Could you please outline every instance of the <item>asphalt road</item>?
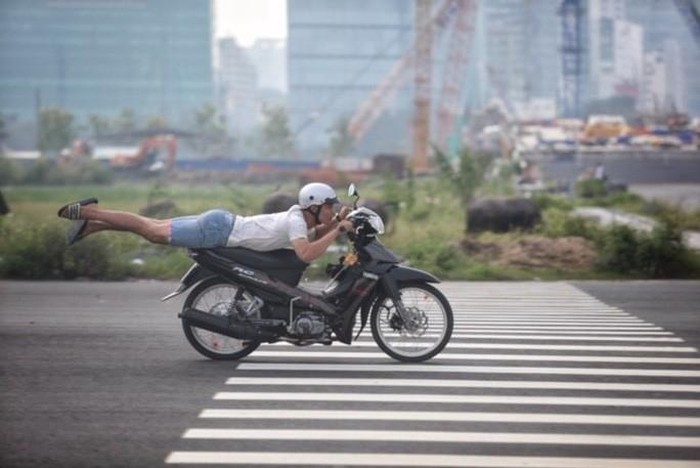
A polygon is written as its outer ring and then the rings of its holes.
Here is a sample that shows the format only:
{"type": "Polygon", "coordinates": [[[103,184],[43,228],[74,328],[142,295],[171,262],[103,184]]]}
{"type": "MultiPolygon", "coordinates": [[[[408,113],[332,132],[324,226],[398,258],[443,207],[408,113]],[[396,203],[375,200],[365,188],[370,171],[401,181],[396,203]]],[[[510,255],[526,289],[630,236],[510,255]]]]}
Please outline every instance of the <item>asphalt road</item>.
{"type": "Polygon", "coordinates": [[[194,466],[214,462],[236,465],[357,466],[577,466],[700,467],[700,281],[660,282],[492,283],[444,283],[440,285],[452,302],[457,324],[452,342],[445,352],[425,365],[397,365],[365,340],[362,346],[307,347],[265,346],[241,363],[213,362],[199,356],[185,341],[177,317],[181,299],[163,304],[157,300],[176,285],[171,282],[92,283],[88,282],[0,282],[0,467],[149,467],[179,464],[194,466]]]}

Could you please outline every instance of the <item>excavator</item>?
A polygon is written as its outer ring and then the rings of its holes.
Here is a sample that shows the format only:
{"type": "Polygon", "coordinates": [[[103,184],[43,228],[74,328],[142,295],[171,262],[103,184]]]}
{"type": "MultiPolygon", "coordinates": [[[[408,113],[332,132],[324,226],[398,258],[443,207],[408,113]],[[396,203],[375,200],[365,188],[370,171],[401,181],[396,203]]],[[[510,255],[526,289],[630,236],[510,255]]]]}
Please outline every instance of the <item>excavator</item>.
{"type": "Polygon", "coordinates": [[[92,160],[104,161],[115,171],[124,175],[135,176],[153,175],[170,172],[174,168],[178,145],[176,137],[172,134],[156,134],[145,137],[137,147],[123,147],[97,146],[93,147],[83,140],[77,139],[70,147],[63,150],[59,156],[58,163],[63,166],[80,163],[81,161],[92,160]]]}
{"type": "Polygon", "coordinates": [[[168,172],[174,167],[177,150],[177,138],[173,135],[166,134],[162,135],[156,135],[143,139],[137,150],[132,153],[115,153],[109,159],[110,167],[116,170],[123,171],[136,171],[142,173],[155,173],[168,172]]]}

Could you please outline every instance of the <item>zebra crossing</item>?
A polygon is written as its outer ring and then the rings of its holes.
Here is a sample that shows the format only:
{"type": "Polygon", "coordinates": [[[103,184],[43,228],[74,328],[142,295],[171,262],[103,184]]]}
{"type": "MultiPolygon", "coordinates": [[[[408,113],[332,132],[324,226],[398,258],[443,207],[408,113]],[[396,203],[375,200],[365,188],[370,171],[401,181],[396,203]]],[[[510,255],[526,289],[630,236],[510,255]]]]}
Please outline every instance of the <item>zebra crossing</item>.
{"type": "Polygon", "coordinates": [[[602,302],[567,283],[443,283],[438,286],[447,295],[456,316],[451,344],[436,358],[420,364],[397,363],[380,351],[367,331],[351,346],[340,345],[299,348],[284,344],[265,345],[236,366],[164,461],[175,465],[288,466],[524,467],[700,467],[700,352],[669,331],[602,302]]]}

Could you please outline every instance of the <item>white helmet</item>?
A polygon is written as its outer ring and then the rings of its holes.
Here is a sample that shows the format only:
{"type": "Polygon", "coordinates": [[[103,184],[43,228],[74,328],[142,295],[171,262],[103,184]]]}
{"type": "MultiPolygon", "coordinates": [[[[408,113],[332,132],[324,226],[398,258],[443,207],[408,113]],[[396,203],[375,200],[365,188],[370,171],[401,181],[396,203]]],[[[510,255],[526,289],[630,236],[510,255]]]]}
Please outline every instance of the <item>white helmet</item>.
{"type": "Polygon", "coordinates": [[[309,183],[300,189],[299,194],[299,204],[303,210],[313,206],[318,205],[322,205],[326,203],[337,203],[338,201],[337,196],[333,188],[326,184],[322,183],[309,183]]]}

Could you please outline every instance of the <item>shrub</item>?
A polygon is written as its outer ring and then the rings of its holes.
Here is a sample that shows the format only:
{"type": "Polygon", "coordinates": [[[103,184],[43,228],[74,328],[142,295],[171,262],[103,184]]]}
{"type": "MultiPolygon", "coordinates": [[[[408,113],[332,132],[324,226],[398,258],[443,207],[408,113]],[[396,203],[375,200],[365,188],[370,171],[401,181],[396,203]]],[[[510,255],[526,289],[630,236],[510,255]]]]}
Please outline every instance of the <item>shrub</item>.
{"type": "Polygon", "coordinates": [[[102,184],[106,184],[112,182],[112,174],[108,168],[98,161],[89,160],[64,166],[55,166],[45,177],[43,181],[45,183],[56,185],[102,184]]]}
{"type": "Polygon", "coordinates": [[[586,198],[600,198],[606,196],[606,189],[604,180],[594,179],[585,179],[577,182],[576,185],[576,193],[579,197],[586,198]]]}
{"type": "Polygon", "coordinates": [[[123,279],[127,274],[126,268],[118,264],[110,255],[111,251],[107,239],[98,237],[87,239],[72,247],[68,248],[65,237],[65,227],[53,222],[26,224],[18,222],[0,224],[0,234],[5,241],[0,248],[0,277],[23,279],[72,279],[79,276],[97,279],[123,279]]]}
{"type": "Polygon", "coordinates": [[[22,168],[14,161],[4,156],[0,155],[0,186],[5,185],[12,185],[20,183],[24,178],[24,174],[22,168]]]}
{"type": "Polygon", "coordinates": [[[690,253],[683,243],[682,232],[663,223],[650,234],[641,236],[638,246],[637,255],[638,268],[647,276],[655,278],[669,278],[683,275],[689,273],[692,267],[689,261],[690,253]]]}
{"type": "Polygon", "coordinates": [[[423,239],[409,243],[402,253],[409,260],[411,264],[417,268],[425,270],[440,277],[449,278],[459,267],[465,260],[464,256],[460,251],[458,247],[454,245],[437,242],[431,239],[423,239]]]}
{"type": "Polygon", "coordinates": [[[573,204],[569,198],[539,192],[532,195],[532,199],[543,211],[549,209],[556,209],[562,211],[569,211],[573,209],[573,204]]]}
{"type": "Polygon", "coordinates": [[[627,274],[648,278],[668,278],[697,276],[700,272],[694,254],[682,243],[682,233],[667,224],[662,224],[650,233],[638,232],[626,226],[614,226],[599,238],[600,266],[605,269],[616,273],[627,274]]]}
{"type": "Polygon", "coordinates": [[[607,231],[600,239],[600,245],[599,249],[601,266],[606,269],[619,273],[632,273],[637,269],[636,254],[638,247],[638,239],[634,230],[627,226],[621,225],[616,225],[607,231]]]}
{"type": "Polygon", "coordinates": [[[59,273],[62,269],[63,262],[61,251],[65,245],[65,241],[53,224],[39,224],[34,226],[3,223],[0,234],[4,241],[0,250],[0,256],[3,260],[0,264],[0,273],[7,277],[25,279],[37,279],[60,278],[59,273]]]}
{"type": "Polygon", "coordinates": [[[543,214],[543,221],[539,224],[538,232],[543,235],[551,238],[560,237],[582,237],[591,240],[597,239],[601,235],[602,229],[591,221],[581,217],[575,216],[571,216],[569,212],[554,208],[547,208],[543,214]]]}
{"type": "Polygon", "coordinates": [[[89,160],[63,165],[57,165],[54,161],[41,157],[25,170],[12,161],[0,157],[0,184],[14,184],[57,185],[108,184],[112,182],[113,176],[109,168],[98,161],[89,160]]]}

